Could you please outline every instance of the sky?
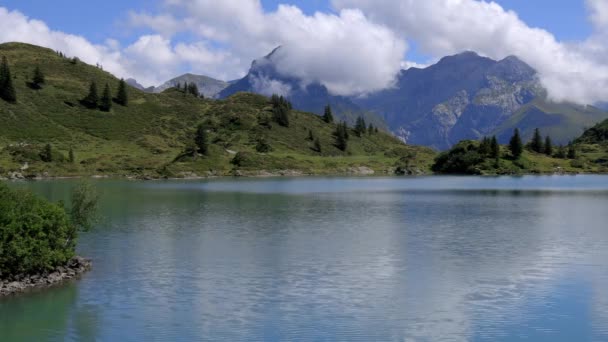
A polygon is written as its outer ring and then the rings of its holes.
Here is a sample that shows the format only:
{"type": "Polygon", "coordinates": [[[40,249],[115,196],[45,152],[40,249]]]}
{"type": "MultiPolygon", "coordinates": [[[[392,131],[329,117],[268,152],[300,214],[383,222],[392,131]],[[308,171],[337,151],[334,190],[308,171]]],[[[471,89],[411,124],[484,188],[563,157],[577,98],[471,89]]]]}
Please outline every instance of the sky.
{"type": "Polygon", "coordinates": [[[99,63],[119,77],[133,77],[146,86],[157,85],[184,72],[193,72],[227,80],[244,76],[252,60],[265,55],[278,45],[284,46],[276,62],[280,71],[290,76],[298,76],[305,82],[320,82],[336,95],[359,95],[390,87],[401,68],[429,65],[444,56],[470,50],[498,60],[514,54],[536,69],[543,84],[555,100],[591,103],[608,100],[608,4],[608,0],[276,0],[119,0],[93,1],[61,0],[0,0],[0,41],[22,41],[45,46],[79,57],[90,64],[99,63]]]}

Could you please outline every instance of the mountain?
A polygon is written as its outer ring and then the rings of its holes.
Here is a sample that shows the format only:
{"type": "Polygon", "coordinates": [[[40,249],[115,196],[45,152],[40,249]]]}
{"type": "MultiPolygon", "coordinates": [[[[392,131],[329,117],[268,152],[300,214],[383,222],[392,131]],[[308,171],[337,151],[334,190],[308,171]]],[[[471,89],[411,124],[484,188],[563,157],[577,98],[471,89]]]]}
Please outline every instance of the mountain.
{"type": "Polygon", "coordinates": [[[87,175],[125,175],[141,177],[252,174],[285,172],[313,174],[354,172],[386,172],[406,163],[411,171],[429,169],[435,154],[428,148],[408,146],[386,133],[365,134],[358,138],[351,129],[347,151],[342,151],[334,146],[336,125],[323,122],[317,115],[293,110],[289,115],[289,127],[282,127],[272,120],[273,106],[267,97],[248,93],[241,93],[222,100],[203,99],[172,89],[159,93],[147,93],[133,87],[127,87],[129,102],[127,108],[114,103],[110,112],[87,108],[79,102],[87,95],[90,82],[95,81],[98,86],[108,84],[113,94],[117,92],[119,80],[111,74],[91,65],[62,57],[52,50],[22,43],[0,43],[0,56],[7,56],[17,95],[17,103],[10,103],[0,100],[0,178],[14,172],[21,173],[25,176],[47,175],[54,176],[87,175]],[[205,157],[192,157],[185,153],[193,143],[196,126],[204,123],[209,137],[209,155],[205,157]],[[46,82],[41,90],[31,89],[28,84],[37,65],[45,75],[46,82]],[[52,146],[52,162],[44,162],[41,153],[47,143],[52,146]],[[308,139],[309,131],[319,140],[321,152],[315,150],[313,142],[308,139]],[[75,164],[67,161],[70,148],[74,150],[75,164]],[[267,152],[257,152],[262,141],[267,152]]]}
{"type": "Polygon", "coordinates": [[[546,91],[539,82],[536,71],[518,58],[513,56],[497,61],[480,56],[473,52],[467,52],[452,56],[445,57],[435,64],[424,69],[412,68],[401,72],[394,87],[354,100],[360,107],[373,111],[384,118],[393,133],[408,143],[433,147],[440,150],[448,148],[464,139],[478,139],[486,135],[497,135],[501,143],[507,143],[515,127],[522,130],[523,139],[529,139],[537,126],[545,134],[550,134],[556,143],[565,143],[581,134],[584,129],[608,117],[608,113],[593,107],[564,103],[553,103],[547,100],[546,91]]]}
{"type": "Polygon", "coordinates": [[[198,88],[200,93],[204,95],[207,98],[216,98],[220,92],[230,85],[229,83],[224,81],[219,80],[206,76],[187,73],[185,74],[170,80],[159,86],[154,88],[154,92],[159,93],[176,86],[179,84],[190,83],[195,83],[198,88]]]}
{"type": "Polygon", "coordinates": [[[279,47],[268,55],[252,62],[251,68],[245,77],[235,81],[219,93],[219,98],[225,98],[240,92],[250,92],[267,95],[275,93],[286,96],[297,109],[322,115],[326,105],[330,104],[337,120],[345,121],[352,126],[358,117],[362,116],[369,123],[383,129],[387,128],[383,120],[379,117],[355,104],[349,97],[331,95],[327,88],[320,83],[304,84],[300,79],[282,74],[276,68],[276,52],[281,48],[279,47]]]}

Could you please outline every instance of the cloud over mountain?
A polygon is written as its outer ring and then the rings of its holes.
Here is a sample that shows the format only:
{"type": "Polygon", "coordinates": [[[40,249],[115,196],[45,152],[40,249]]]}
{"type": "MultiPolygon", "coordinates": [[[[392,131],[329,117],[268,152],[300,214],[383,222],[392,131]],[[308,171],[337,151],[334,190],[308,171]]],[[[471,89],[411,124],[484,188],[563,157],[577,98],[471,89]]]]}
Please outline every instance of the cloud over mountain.
{"type": "MultiPolygon", "coordinates": [[[[21,41],[47,46],[77,56],[90,63],[100,63],[108,70],[122,77],[133,77],[146,85],[156,85],[167,79],[184,72],[202,73],[219,79],[234,79],[244,75],[253,59],[263,55],[280,45],[284,48],[275,56],[278,72],[301,79],[303,84],[318,82],[326,86],[335,95],[349,95],[372,92],[391,86],[401,67],[415,64],[406,61],[408,42],[415,42],[419,50],[435,59],[470,49],[497,60],[515,54],[537,70],[542,82],[553,99],[589,103],[608,100],[608,3],[604,0],[585,0],[594,32],[584,40],[573,42],[561,42],[549,31],[529,26],[514,12],[506,10],[495,2],[475,0],[331,0],[334,11],[305,14],[298,6],[280,4],[275,10],[264,9],[260,0],[161,0],[158,11],[142,10],[128,13],[128,25],[146,31],[145,35],[133,37],[123,46],[111,38],[102,44],[93,44],[83,37],[52,30],[43,22],[31,19],[19,12],[0,8],[0,42],[21,41]]],[[[260,80],[262,84],[277,86],[268,80],[260,80]]]]}

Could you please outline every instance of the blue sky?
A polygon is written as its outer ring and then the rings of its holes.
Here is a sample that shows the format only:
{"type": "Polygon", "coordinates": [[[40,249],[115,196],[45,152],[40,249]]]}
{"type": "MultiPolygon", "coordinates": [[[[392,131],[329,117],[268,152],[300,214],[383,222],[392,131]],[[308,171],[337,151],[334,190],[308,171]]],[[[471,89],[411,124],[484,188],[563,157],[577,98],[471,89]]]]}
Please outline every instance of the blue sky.
{"type": "MultiPolygon", "coordinates": [[[[514,54],[537,70],[543,84],[554,99],[590,104],[608,97],[608,0],[498,0],[494,3],[482,0],[178,0],[150,0],[116,0],[94,1],[72,0],[0,0],[0,42],[21,41],[49,47],[80,58],[90,64],[98,63],[117,76],[136,79],[146,86],[159,84],[182,73],[191,72],[226,80],[243,77],[253,60],[265,55],[279,44],[283,47],[278,67],[286,75],[300,78],[305,82],[320,82],[337,95],[364,94],[389,87],[402,68],[429,65],[444,56],[470,50],[497,60],[514,54]],[[30,19],[42,20],[46,26],[39,25],[30,19]],[[277,9],[282,2],[293,6],[277,9]]],[[[264,86],[272,84],[272,80],[261,80],[264,86]]]]}
{"type": "MultiPolygon", "coordinates": [[[[1,0],[0,5],[12,9],[17,9],[29,17],[43,20],[54,29],[85,36],[93,42],[103,42],[106,38],[111,37],[118,39],[127,43],[131,37],[132,30],[125,31],[124,22],[129,11],[153,11],[159,8],[158,2],[147,0],[107,0],[103,1],[57,0],[48,1],[32,0],[1,0]]],[[[583,39],[589,35],[592,29],[588,18],[583,0],[498,0],[497,2],[506,9],[513,10],[530,26],[543,28],[553,33],[558,39],[567,41],[583,39]]],[[[316,11],[332,11],[328,0],[261,0],[264,8],[271,11],[275,10],[280,3],[294,4],[308,14],[312,14],[316,11]]]]}

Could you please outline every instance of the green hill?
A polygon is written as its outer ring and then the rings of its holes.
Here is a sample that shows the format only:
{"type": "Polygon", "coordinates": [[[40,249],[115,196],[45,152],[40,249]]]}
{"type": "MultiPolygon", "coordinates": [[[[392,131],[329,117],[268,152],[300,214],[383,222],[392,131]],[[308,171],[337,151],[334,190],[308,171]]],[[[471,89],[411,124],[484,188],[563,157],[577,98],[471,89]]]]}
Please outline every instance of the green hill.
{"type": "Polygon", "coordinates": [[[100,93],[107,82],[115,96],[120,81],[109,73],[79,61],[63,57],[49,49],[18,43],[0,44],[0,56],[7,56],[17,94],[17,102],[13,104],[0,100],[0,175],[19,170],[28,177],[47,173],[51,176],[94,175],[161,176],[255,174],[293,170],[297,173],[322,174],[359,172],[364,167],[377,171],[392,171],[399,166],[407,171],[429,171],[435,153],[429,149],[407,146],[385,133],[365,134],[358,138],[351,130],[347,151],[342,151],[334,146],[335,125],[325,123],[316,115],[295,111],[290,112],[290,127],[283,127],[271,121],[272,105],[267,98],[252,94],[240,93],[222,101],[206,100],[185,94],[173,88],[159,94],[149,94],[128,86],[129,103],[127,108],[114,103],[111,112],[85,108],[80,102],[86,95],[91,81],[97,82],[100,93]],[[209,156],[188,156],[183,153],[193,141],[196,127],[202,123],[206,125],[211,145],[209,156]],[[42,70],[47,81],[41,90],[33,90],[27,83],[38,65],[42,70]],[[52,144],[53,162],[43,162],[40,153],[47,144],[52,144]],[[309,129],[321,144],[321,152],[313,151],[313,142],[308,140],[309,129]],[[271,152],[258,153],[256,147],[261,140],[271,147],[271,152]],[[74,151],[75,163],[69,163],[68,157],[70,148],[74,151]]]}

